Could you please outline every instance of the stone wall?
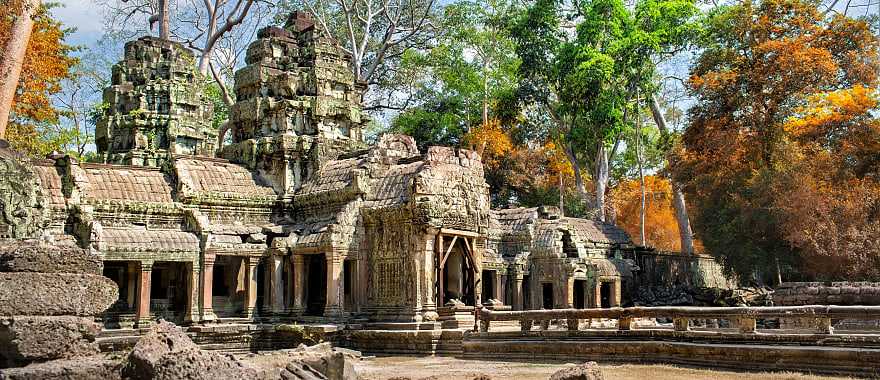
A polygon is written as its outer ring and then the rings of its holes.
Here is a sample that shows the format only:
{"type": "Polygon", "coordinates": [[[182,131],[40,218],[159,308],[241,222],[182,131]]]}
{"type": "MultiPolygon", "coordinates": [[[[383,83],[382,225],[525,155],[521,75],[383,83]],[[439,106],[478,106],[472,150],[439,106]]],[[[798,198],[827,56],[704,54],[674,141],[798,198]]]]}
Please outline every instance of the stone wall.
{"type": "Polygon", "coordinates": [[[772,296],[775,305],[784,306],[811,305],[880,305],[880,283],[862,282],[788,282],[779,285],[775,290],[772,296]]]}
{"type": "Polygon", "coordinates": [[[641,250],[636,250],[631,253],[627,253],[627,258],[633,259],[639,270],[634,273],[634,279],[640,287],[667,286],[681,285],[690,287],[731,288],[735,286],[735,281],[724,274],[721,265],[710,256],[704,255],[695,255],[691,256],[676,253],[641,250]]]}

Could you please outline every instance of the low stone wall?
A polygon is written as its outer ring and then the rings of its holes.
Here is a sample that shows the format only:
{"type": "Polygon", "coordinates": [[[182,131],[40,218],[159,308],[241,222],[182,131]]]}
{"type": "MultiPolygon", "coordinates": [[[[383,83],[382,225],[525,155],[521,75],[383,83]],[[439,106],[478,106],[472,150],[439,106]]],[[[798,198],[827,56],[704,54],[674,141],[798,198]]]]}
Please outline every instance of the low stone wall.
{"type": "Polygon", "coordinates": [[[589,339],[576,335],[584,332],[574,332],[575,336],[549,337],[546,333],[534,338],[518,336],[478,336],[465,337],[463,344],[464,357],[469,358],[534,361],[539,360],[555,360],[568,362],[594,360],[606,362],[690,365],[711,368],[725,368],[756,371],[779,370],[868,377],[880,376],[876,363],[880,362],[880,349],[872,348],[809,346],[786,344],[769,344],[737,343],[733,340],[719,345],[716,337],[704,342],[646,336],[617,338],[595,336],[589,339]]]}
{"type": "Polygon", "coordinates": [[[811,305],[880,305],[880,283],[872,282],[787,282],[779,285],[775,290],[772,296],[774,304],[784,306],[811,305]]]}

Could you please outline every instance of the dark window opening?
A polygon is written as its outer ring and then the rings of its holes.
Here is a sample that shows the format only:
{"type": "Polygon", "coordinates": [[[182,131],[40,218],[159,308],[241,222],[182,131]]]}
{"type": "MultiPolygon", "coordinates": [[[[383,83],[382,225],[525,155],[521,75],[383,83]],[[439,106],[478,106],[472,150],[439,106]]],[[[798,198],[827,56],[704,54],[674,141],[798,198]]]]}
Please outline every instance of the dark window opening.
{"type": "Polygon", "coordinates": [[[600,289],[600,306],[603,308],[611,308],[611,293],[612,287],[610,282],[601,282],[600,289]]]}
{"type": "Polygon", "coordinates": [[[212,285],[212,295],[226,297],[230,296],[230,287],[228,283],[227,284],[228,277],[226,273],[227,269],[225,265],[215,265],[214,267],[212,285]]]}
{"type": "Polygon", "coordinates": [[[578,309],[582,309],[586,308],[586,290],[587,282],[584,280],[574,280],[574,298],[573,303],[574,308],[578,309]]]}
{"type": "Polygon", "coordinates": [[[532,299],[531,295],[530,284],[530,275],[524,275],[523,278],[522,288],[523,302],[522,306],[524,310],[532,309],[531,299],[532,299]]]}
{"type": "Polygon", "coordinates": [[[572,240],[571,235],[568,231],[562,231],[563,234],[562,239],[563,247],[563,251],[567,258],[578,258],[578,252],[572,240]]]}
{"type": "Polygon", "coordinates": [[[542,305],[544,309],[554,309],[554,304],[553,283],[542,283],[542,305]]]}
{"type": "Polygon", "coordinates": [[[484,302],[495,298],[495,282],[494,284],[495,276],[495,270],[482,270],[482,287],[481,285],[482,292],[482,299],[484,302]]]}

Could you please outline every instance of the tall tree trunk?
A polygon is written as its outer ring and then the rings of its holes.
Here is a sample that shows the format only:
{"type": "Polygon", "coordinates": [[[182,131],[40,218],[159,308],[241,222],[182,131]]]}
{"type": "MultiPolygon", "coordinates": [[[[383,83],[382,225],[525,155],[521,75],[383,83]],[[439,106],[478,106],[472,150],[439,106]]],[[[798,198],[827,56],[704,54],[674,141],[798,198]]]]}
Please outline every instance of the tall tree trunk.
{"type": "MultiPolygon", "coordinates": [[[[693,233],[689,220],[689,216],[686,207],[685,198],[680,186],[681,185],[671,180],[673,192],[673,205],[680,234],[681,253],[690,254],[694,254],[693,233]]],[[[664,136],[670,132],[656,96],[651,96],[650,107],[654,120],[660,131],[664,136]]]]}
{"type": "Polygon", "coordinates": [[[563,149],[565,152],[567,157],[572,168],[575,181],[575,185],[577,190],[583,201],[589,201],[589,195],[586,190],[585,184],[582,176],[580,172],[580,166],[578,161],[574,153],[573,147],[569,144],[563,149]]]}
{"type": "Polygon", "coordinates": [[[681,248],[682,253],[692,255],[694,251],[693,232],[690,224],[684,196],[680,186],[676,183],[672,183],[673,191],[673,206],[676,216],[679,228],[681,248]]]}
{"type": "Polygon", "coordinates": [[[484,126],[488,124],[488,70],[485,64],[483,70],[484,71],[483,82],[483,94],[482,115],[482,122],[484,126]]]}
{"type": "Polygon", "coordinates": [[[33,18],[41,4],[41,0],[25,0],[20,13],[12,25],[11,36],[5,47],[5,51],[0,58],[0,140],[5,139],[7,126],[11,111],[13,100],[18,86],[23,64],[33,27],[33,18]]]}
{"type": "Polygon", "coordinates": [[[603,142],[598,142],[595,164],[594,182],[596,190],[595,201],[596,199],[595,206],[597,210],[599,219],[602,221],[606,221],[605,202],[605,194],[609,178],[609,170],[608,153],[603,142]]]}
{"type": "Polygon", "coordinates": [[[170,27],[168,5],[168,0],[159,0],[159,36],[161,39],[168,40],[170,33],[170,27]]]}
{"type": "Polygon", "coordinates": [[[562,172],[558,173],[559,177],[559,205],[561,216],[565,216],[564,205],[564,185],[562,173],[560,173],[562,172]]]}
{"type": "Polygon", "coordinates": [[[640,245],[644,247],[646,243],[646,189],[644,177],[643,159],[641,141],[641,131],[642,121],[640,106],[640,100],[637,94],[636,101],[636,114],[637,118],[636,123],[636,152],[639,175],[640,187],[640,245]]]}

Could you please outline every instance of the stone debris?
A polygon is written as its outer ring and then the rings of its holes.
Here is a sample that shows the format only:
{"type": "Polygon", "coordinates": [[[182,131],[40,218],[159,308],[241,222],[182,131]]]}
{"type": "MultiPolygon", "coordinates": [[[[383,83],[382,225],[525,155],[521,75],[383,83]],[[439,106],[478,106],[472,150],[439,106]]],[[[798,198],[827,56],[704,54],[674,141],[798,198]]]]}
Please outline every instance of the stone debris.
{"type": "Polygon", "coordinates": [[[596,362],[589,362],[582,364],[573,366],[562,369],[551,375],[550,380],[603,380],[604,378],[603,374],[599,366],[596,362]]]}
{"type": "Polygon", "coordinates": [[[71,248],[63,248],[35,241],[23,241],[4,246],[0,251],[3,264],[0,268],[0,315],[4,315],[0,320],[0,367],[22,366],[29,363],[94,355],[99,352],[95,340],[101,326],[94,322],[94,317],[108,308],[118,297],[118,290],[115,283],[99,275],[101,266],[88,252],[71,248]],[[52,258],[63,256],[56,263],[52,258]]]}
{"type": "Polygon", "coordinates": [[[82,358],[55,360],[43,363],[36,363],[23,367],[0,370],[0,379],[11,380],[122,380],[120,360],[95,356],[82,358]]]}
{"type": "Polygon", "coordinates": [[[634,306],[768,306],[772,305],[771,300],[772,289],[759,287],[730,289],[703,287],[696,287],[684,285],[676,285],[671,287],[665,286],[639,287],[633,300],[634,306]]]}

